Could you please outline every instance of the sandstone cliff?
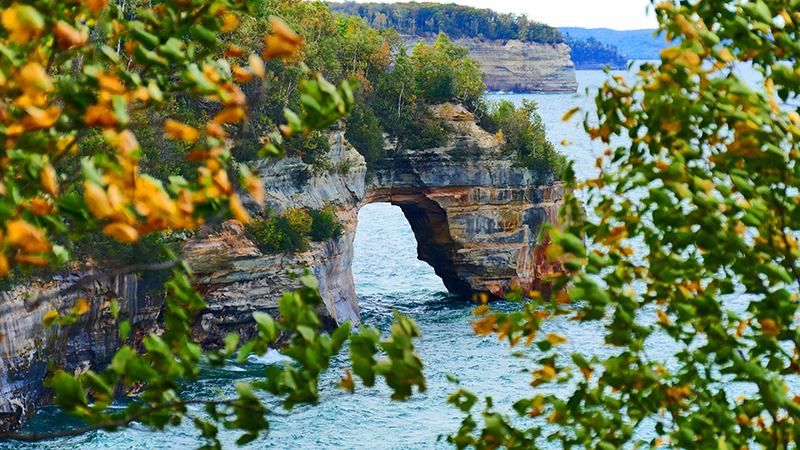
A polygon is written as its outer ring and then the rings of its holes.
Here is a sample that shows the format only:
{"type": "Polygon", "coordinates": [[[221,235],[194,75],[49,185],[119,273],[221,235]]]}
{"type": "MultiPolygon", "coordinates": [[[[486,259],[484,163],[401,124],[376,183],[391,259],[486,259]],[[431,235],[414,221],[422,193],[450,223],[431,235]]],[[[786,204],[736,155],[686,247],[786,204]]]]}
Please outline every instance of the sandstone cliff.
{"type": "MultiPolygon", "coordinates": [[[[312,245],[308,251],[298,254],[262,254],[239,223],[230,221],[209,237],[185,243],[185,256],[197,275],[194,281],[208,304],[194,325],[194,339],[208,347],[217,347],[228,332],[237,332],[245,339],[257,331],[251,313],[261,310],[276,315],[279,294],[298,286],[284,271],[310,270],[318,280],[325,307],[319,312],[331,325],[349,320],[356,326],[361,320],[352,276],[353,246],[359,209],[370,202],[390,202],[401,207],[417,238],[419,258],[431,264],[451,292],[467,296],[480,291],[499,296],[518,285],[525,289],[535,288],[542,278],[559,267],[546,261],[538,234],[544,223],[555,223],[564,191],[561,184],[514,164],[514,157],[504,153],[498,140],[478,127],[473,116],[462,107],[445,105],[435,108],[455,132],[445,147],[413,151],[388,150],[384,163],[368,187],[365,183],[366,167],[364,160],[344,138],[344,129],[335,127],[328,136],[331,146],[326,165],[311,169],[297,157],[259,163],[258,172],[266,188],[269,207],[278,212],[295,206],[319,208],[331,205],[344,225],[343,236],[312,245]],[[310,171],[310,177],[297,177],[297,173],[310,171]]],[[[110,297],[120,298],[121,315],[135,327],[127,342],[135,345],[146,333],[158,331],[163,298],[149,294],[153,287],[134,275],[103,278],[70,295],[55,295],[53,301],[31,308],[25,299],[27,291],[55,292],[70,285],[74,280],[57,280],[45,285],[20,287],[4,294],[0,302],[0,332],[6,335],[0,343],[0,429],[16,425],[38,406],[49,403],[51,393],[42,384],[51,360],[57,368],[75,373],[103,369],[121,344],[107,304],[110,297]],[[68,313],[80,295],[89,300],[90,309],[80,322],[65,329],[45,329],[40,321],[51,308],[68,313]]],[[[255,204],[249,205],[254,214],[258,212],[255,204]]]]}
{"type": "MultiPolygon", "coordinates": [[[[475,38],[452,39],[455,45],[469,47],[471,57],[482,63],[482,71],[486,74],[484,81],[489,91],[500,91],[520,93],[573,93],[577,91],[577,84],[574,64],[571,59],[569,46],[563,43],[557,44],[545,44],[512,40],[483,40],[475,38]]],[[[422,40],[431,46],[437,37],[403,36],[403,43],[409,50],[422,40]]]]}

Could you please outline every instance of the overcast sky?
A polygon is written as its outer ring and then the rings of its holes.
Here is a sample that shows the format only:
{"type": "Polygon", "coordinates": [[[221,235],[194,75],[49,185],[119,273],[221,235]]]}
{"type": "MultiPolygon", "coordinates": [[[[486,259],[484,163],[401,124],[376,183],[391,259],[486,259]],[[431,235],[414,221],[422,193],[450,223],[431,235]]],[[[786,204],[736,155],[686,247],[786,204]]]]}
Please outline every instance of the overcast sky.
{"type": "MultiPolygon", "coordinates": [[[[482,8],[489,8],[502,13],[527,14],[528,18],[557,27],[609,28],[619,30],[654,28],[658,25],[652,12],[648,13],[650,4],[649,0],[438,0],[439,3],[454,3],[482,8]]],[[[406,0],[357,0],[361,2],[369,1],[382,2],[408,1],[406,0]]]]}

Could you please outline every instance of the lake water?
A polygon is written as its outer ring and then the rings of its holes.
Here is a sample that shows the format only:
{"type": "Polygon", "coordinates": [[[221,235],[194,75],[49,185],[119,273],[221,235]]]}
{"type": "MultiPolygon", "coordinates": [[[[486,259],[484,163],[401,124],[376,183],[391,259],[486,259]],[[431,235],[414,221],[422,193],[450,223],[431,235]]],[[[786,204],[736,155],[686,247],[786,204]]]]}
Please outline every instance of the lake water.
{"type": "MultiPolygon", "coordinates": [[[[346,357],[341,357],[326,374],[322,382],[323,401],[318,405],[297,410],[286,416],[272,416],[270,433],[245,447],[255,449],[444,449],[453,447],[437,438],[457,431],[462,415],[458,410],[445,404],[445,398],[458,388],[446,379],[449,374],[459,379],[462,385],[480,397],[491,396],[500,411],[510,412],[511,401],[534,394],[531,375],[522,371],[531,364],[510,355],[507,344],[492,337],[475,337],[470,330],[471,312],[474,305],[449,295],[440,280],[427,264],[416,259],[416,243],[412,232],[399,208],[388,204],[371,204],[361,210],[355,243],[354,276],[363,323],[388,331],[394,309],[417,320],[423,336],[417,343],[419,354],[424,364],[428,390],[406,402],[390,402],[388,389],[381,386],[372,389],[358,388],[354,395],[343,395],[335,385],[343,373],[346,357]]],[[[535,98],[552,142],[573,161],[579,178],[584,179],[595,174],[594,160],[606,149],[602,144],[591,142],[576,119],[566,123],[561,121],[563,114],[575,106],[591,110],[594,104],[584,91],[596,89],[608,76],[601,71],[578,71],[579,94],[509,95],[491,96],[521,103],[522,97],[535,98]]],[[[191,424],[156,433],[135,428],[116,433],[97,431],[82,436],[32,445],[0,444],[0,448],[67,449],[180,449],[198,447],[197,433],[191,424]]],[[[253,380],[263,374],[264,365],[281,360],[276,351],[263,358],[253,359],[244,365],[206,372],[200,381],[187,386],[186,391],[191,398],[209,398],[218,393],[233,395],[233,382],[253,380]]],[[[587,325],[555,318],[543,325],[544,331],[568,336],[568,342],[557,349],[563,353],[606,354],[612,350],[602,346],[602,329],[599,324],[587,325]]],[[[53,408],[44,408],[28,423],[24,432],[49,432],[81,425],[53,408]]],[[[222,431],[222,437],[228,448],[234,448],[238,434],[222,431]]],[[[670,346],[670,342],[656,338],[650,344],[655,347],[670,346]]],[[[499,301],[492,306],[502,309],[514,307],[499,301]]]]}

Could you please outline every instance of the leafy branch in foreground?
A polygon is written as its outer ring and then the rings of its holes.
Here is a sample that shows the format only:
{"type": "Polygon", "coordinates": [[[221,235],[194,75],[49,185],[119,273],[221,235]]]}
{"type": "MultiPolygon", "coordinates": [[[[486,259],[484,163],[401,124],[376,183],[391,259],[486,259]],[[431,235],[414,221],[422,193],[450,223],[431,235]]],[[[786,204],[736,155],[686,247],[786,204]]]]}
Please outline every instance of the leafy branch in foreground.
{"type": "MultiPolygon", "coordinates": [[[[415,385],[420,392],[426,390],[419,359],[414,353],[412,338],[420,336],[414,321],[397,314],[390,337],[382,342],[379,330],[362,327],[360,334],[351,336],[349,321],[328,335],[320,331],[322,325],[315,310],[322,305],[315,278],[307,274],[299,279],[305,286],[294,292],[284,294],[279,301],[280,321],[260,312],[253,313],[259,329],[258,336],[240,346],[238,334],[226,336],[224,349],[202,353],[200,345],[191,341],[191,330],[187,325],[193,316],[206,307],[201,297],[190,285],[183,271],[175,268],[173,277],[165,286],[169,293],[164,314],[165,334],[145,336],[143,343],[146,351],[141,355],[131,346],[124,346],[116,353],[108,370],[98,373],[89,371],[78,376],[56,370],[48,384],[57,394],[55,402],[68,415],[84,420],[90,426],[61,432],[29,435],[5,432],[0,438],[30,442],[75,435],[97,429],[115,430],[135,422],[157,429],[178,425],[188,416],[195,423],[207,448],[222,448],[218,436],[219,426],[243,431],[238,444],[252,441],[269,428],[267,417],[279,406],[289,410],[300,404],[313,404],[319,401],[318,385],[320,373],[329,368],[331,360],[349,339],[353,372],[361,378],[365,387],[373,386],[377,376],[383,377],[394,392],[392,399],[403,400],[410,396],[415,385]],[[236,384],[237,398],[182,400],[182,383],[197,379],[204,366],[216,367],[225,365],[234,355],[240,364],[251,354],[264,355],[284,333],[292,336],[281,352],[293,360],[281,366],[269,365],[262,380],[236,384]],[[119,382],[128,386],[143,385],[143,391],[125,409],[110,408],[119,382]],[[204,406],[204,412],[189,410],[194,405],[204,406]],[[386,353],[386,359],[375,359],[380,350],[386,353]],[[265,399],[274,405],[265,406],[265,399]]],[[[348,369],[340,385],[351,393],[355,388],[351,373],[348,369]]],[[[118,325],[123,340],[132,329],[126,320],[118,325]]]]}
{"type": "MultiPolygon", "coordinates": [[[[597,164],[602,174],[581,184],[594,219],[584,222],[569,219],[581,217],[578,199],[568,196],[561,214],[566,228],[548,230],[554,244],[546,250],[549,258],[568,258],[567,271],[553,276],[553,290],[565,289],[547,300],[537,296],[515,314],[498,314],[481,307],[475,332],[496,334],[514,344],[524,339],[539,346],[533,386],[570,381],[558,396],[544,393],[519,400],[514,407],[520,418],[511,420],[486,407],[483,428],[467,415],[459,432],[449,438],[460,448],[539,448],[554,440],[565,448],[634,448],[639,446],[689,448],[796,448],[800,429],[800,401],[797,380],[800,369],[800,333],[797,322],[800,213],[798,205],[800,120],[796,104],[800,83],[797,2],[700,0],[656,3],[660,29],[674,45],[661,52],[660,65],[644,64],[632,78],[610,77],[596,95],[597,117],[585,117],[584,125],[591,138],[610,145],[597,164]],[[572,355],[570,360],[550,350],[560,337],[535,340],[542,318],[564,314],[584,324],[597,323],[610,350],[603,355],[572,355]],[[751,65],[762,77],[755,82],[741,78],[741,64],[751,65]],[[655,339],[662,343],[658,352],[647,352],[655,339]]],[[[465,412],[471,412],[476,400],[462,391],[450,400],[465,412]]],[[[564,180],[574,180],[575,173],[568,167],[564,180]]]]}
{"type": "MultiPolygon", "coordinates": [[[[128,245],[154,232],[194,229],[229,213],[243,224],[250,220],[228,172],[231,138],[248,114],[247,100],[240,86],[256,78],[266,79],[265,60],[292,57],[304,41],[281,20],[272,16],[261,58],[225,42],[243,15],[253,12],[257,2],[221,0],[168,0],[140,8],[132,15],[104,0],[76,3],[53,0],[33,0],[2,6],[0,39],[0,277],[20,268],[67,265],[73,256],[62,243],[100,232],[128,245]],[[166,183],[143,172],[140,163],[143,152],[136,134],[150,131],[132,127],[132,113],[161,110],[163,137],[188,147],[196,178],[171,175],[166,183]],[[167,100],[178,97],[200,99],[209,107],[198,128],[168,115],[167,100]]],[[[72,374],[52,365],[48,385],[56,393],[55,402],[64,412],[90,424],[77,430],[40,435],[1,434],[0,439],[35,441],[100,429],[115,430],[137,422],[158,430],[191,418],[208,448],[219,448],[218,426],[243,431],[239,444],[251,441],[269,426],[264,398],[270,398],[287,408],[318,402],[317,379],[351,334],[347,323],[328,336],[322,333],[315,309],[322,305],[313,276],[302,277],[305,287],[280,299],[280,321],[258,312],[254,316],[260,331],[258,337],[240,346],[238,335],[227,335],[224,349],[202,353],[200,345],[192,341],[190,324],[207,305],[190,283],[190,268],[183,261],[166,261],[134,267],[172,269],[172,278],[164,285],[163,332],[150,334],[140,342],[130,336],[133,326],[126,320],[118,321],[120,340],[130,343],[117,351],[107,370],[72,374]],[[237,384],[236,399],[183,400],[182,383],[197,379],[204,365],[223,366],[237,351],[240,362],[251,353],[264,354],[280,335],[291,336],[283,352],[294,361],[282,368],[270,365],[262,382],[237,384]],[[142,392],[122,410],[110,406],[122,384],[142,392]],[[190,405],[205,405],[203,414],[189,409],[190,405]]],[[[385,377],[398,399],[408,398],[414,385],[424,391],[425,385],[411,339],[419,334],[414,323],[400,315],[389,339],[381,343],[378,331],[366,329],[350,348],[358,373],[370,387],[376,375],[385,377]],[[386,352],[389,360],[375,360],[379,348],[386,352]]],[[[283,139],[321,130],[343,117],[353,107],[353,81],[345,80],[337,87],[319,75],[299,83],[302,111],[283,110],[287,124],[268,134],[260,156],[281,157],[283,139]]],[[[86,299],[78,299],[70,315],[51,310],[44,315],[45,326],[70,326],[90,309],[86,299]]],[[[243,164],[240,168],[242,186],[257,203],[265,202],[262,184],[243,164]]],[[[87,280],[126,272],[121,269],[87,274],[87,280]]],[[[112,300],[108,306],[115,321],[119,317],[119,304],[112,300]]],[[[30,307],[48,302],[48,295],[42,295],[30,307]]],[[[352,391],[352,379],[349,375],[341,385],[352,391]]],[[[65,290],[78,289],[87,281],[82,279],[65,290]]]]}

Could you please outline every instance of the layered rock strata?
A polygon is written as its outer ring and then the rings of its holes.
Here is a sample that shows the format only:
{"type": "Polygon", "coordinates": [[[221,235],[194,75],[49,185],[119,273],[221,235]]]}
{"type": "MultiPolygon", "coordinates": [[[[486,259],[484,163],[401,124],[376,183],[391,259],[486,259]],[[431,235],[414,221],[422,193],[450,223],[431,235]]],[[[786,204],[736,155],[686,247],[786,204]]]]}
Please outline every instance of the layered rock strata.
{"type": "MultiPolygon", "coordinates": [[[[558,264],[547,263],[539,233],[546,222],[555,225],[565,188],[558,182],[516,165],[514,155],[505,154],[498,139],[478,127],[473,116],[460,106],[443,105],[434,109],[453,130],[451,141],[444,147],[413,151],[395,150],[389,144],[385,159],[369,185],[365,185],[366,167],[363,157],[344,139],[344,129],[335,127],[328,136],[331,147],[324,163],[309,167],[296,157],[261,162],[257,169],[266,189],[269,208],[278,213],[294,207],[333,208],[344,227],[342,236],[323,242],[312,242],[308,251],[297,254],[262,254],[242,225],[231,221],[206,238],[185,243],[185,256],[196,274],[195,283],[209,306],[194,323],[194,340],[208,347],[218,347],[227,333],[236,332],[246,339],[257,331],[252,312],[263,311],[277,316],[280,293],[298,288],[297,281],[285,272],[309,270],[317,279],[324,306],[319,312],[330,326],[350,320],[356,326],[360,320],[352,273],[353,247],[359,208],[373,202],[389,202],[401,207],[417,238],[419,258],[431,264],[450,292],[466,296],[483,291],[500,297],[517,285],[526,290],[536,288],[546,274],[559,269],[558,264]]],[[[80,273],[72,279],[55,280],[45,285],[28,285],[3,293],[0,302],[0,332],[5,335],[0,344],[0,429],[16,426],[38,406],[48,404],[52,395],[43,385],[51,360],[55,367],[76,374],[105,368],[116,350],[123,345],[108,309],[111,297],[120,301],[122,320],[129,320],[134,328],[126,343],[136,345],[146,333],[157,332],[164,298],[150,294],[156,288],[134,275],[102,277],[82,289],[67,295],[57,294],[80,278],[80,273]],[[88,300],[89,310],[76,325],[45,329],[40,322],[51,308],[68,314],[80,296],[88,300]],[[29,292],[54,292],[51,300],[32,307],[26,297],[29,292]]],[[[260,209],[253,203],[248,206],[255,215],[260,209]]]]}
{"type": "MultiPolygon", "coordinates": [[[[575,67],[571,59],[569,46],[563,43],[555,44],[545,44],[515,40],[495,40],[472,38],[460,38],[452,40],[455,45],[469,47],[470,56],[481,63],[481,69],[485,74],[484,82],[490,91],[501,91],[519,93],[573,93],[577,91],[575,67]]],[[[409,50],[421,41],[425,41],[426,45],[432,45],[437,36],[403,36],[403,42],[409,50]]]]}
{"type": "Polygon", "coordinates": [[[84,373],[88,370],[101,371],[105,369],[116,351],[126,343],[139,347],[145,335],[158,330],[158,319],[164,299],[159,286],[138,278],[136,274],[108,276],[100,272],[87,272],[65,277],[43,284],[36,283],[17,287],[0,295],[0,353],[2,360],[0,367],[0,429],[4,430],[16,427],[33,414],[37,406],[49,404],[52,399],[52,391],[43,384],[50,371],[49,363],[55,368],[76,374],[84,373]],[[68,316],[79,299],[87,300],[88,309],[77,323],[63,327],[57,324],[48,328],[42,324],[45,314],[53,310],[68,316]],[[116,321],[111,317],[110,305],[112,299],[117,299],[120,309],[119,320],[129,320],[134,330],[125,343],[120,339],[116,321]],[[83,288],[64,294],[76,281],[95,278],[83,288]],[[34,292],[48,297],[46,302],[36,302],[34,292]]]}

